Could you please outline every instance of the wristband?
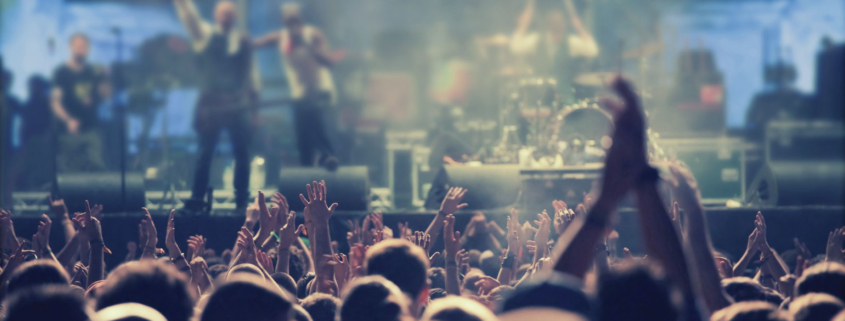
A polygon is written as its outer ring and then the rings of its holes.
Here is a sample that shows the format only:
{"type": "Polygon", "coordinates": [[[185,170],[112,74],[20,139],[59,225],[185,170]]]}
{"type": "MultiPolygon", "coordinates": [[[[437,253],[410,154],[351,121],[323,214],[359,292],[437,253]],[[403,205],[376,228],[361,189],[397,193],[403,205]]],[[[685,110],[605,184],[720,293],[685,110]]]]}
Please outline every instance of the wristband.
{"type": "Polygon", "coordinates": [[[516,259],[514,255],[507,255],[504,259],[502,265],[503,268],[512,268],[516,261],[516,259]]]}
{"type": "Polygon", "coordinates": [[[457,267],[458,265],[456,261],[447,261],[446,264],[447,267],[457,267]]]}
{"type": "Polygon", "coordinates": [[[271,236],[275,238],[276,242],[279,242],[280,241],[280,237],[277,235],[275,231],[274,231],[270,233],[271,236]]]}
{"type": "Polygon", "coordinates": [[[89,244],[104,244],[103,240],[101,239],[93,239],[89,241],[89,244]]]}

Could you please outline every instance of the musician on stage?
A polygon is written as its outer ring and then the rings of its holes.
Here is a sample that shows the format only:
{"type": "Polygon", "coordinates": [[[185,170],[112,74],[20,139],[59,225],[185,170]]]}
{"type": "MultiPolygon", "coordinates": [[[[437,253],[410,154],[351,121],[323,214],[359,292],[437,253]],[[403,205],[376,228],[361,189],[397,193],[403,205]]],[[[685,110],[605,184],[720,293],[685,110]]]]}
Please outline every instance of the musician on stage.
{"type": "Polygon", "coordinates": [[[110,88],[106,71],[103,67],[94,65],[87,61],[90,45],[88,37],[80,32],[71,36],[70,45],[71,57],[54,71],[53,78],[53,87],[51,101],[51,108],[54,115],[61,123],[58,132],[59,150],[57,156],[58,171],[98,171],[106,168],[103,158],[102,142],[99,131],[98,110],[99,105],[110,95],[110,88]]]}
{"type": "Polygon", "coordinates": [[[336,93],[330,68],[334,59],[329,55],[327,39],[318,28],[304,23],[299,6],[293,2],[282,5],[282,18],[285,28],[279,31],[273,32],[255,40],[252,45],[257,48],[268,46],[277,46],[287,78],[293,105],[295,133],[302,166],[322,166],[330,170],[336,169],[338,163],[325,130],[324,119],[325,110],[334,104],[336,93]]]}
{"type": "Polygon", "coordinates": [[[204,205],[202,199],[208,188],[211,162],[221,131],[226,130],[229,135],[235,160],[234,173],[235,203],[238,209],[243,210],[248,205],[249,189],[250,155],[248,150],[257,118],[256,102],[260,86],[249,38],[235,28],[236,12],[235,4],[229,1],[220,1],[214,9],[214,25],[210,24],[203,20],[191,0],[173,0],[179,17],[191,38],[193,48],[196,53],[200,75],[200,92],[195,112],[194,126],[199,136],[199,156],[196,167],[191,199],[184,204],[187,211],[200,211],[204,205]]]}
{"type": "Polygon", "coordinates": [[[546,15],[544,23],[545,31],[532,30],[536,4],[536,0],[528,0],[527,4],[517,21],[517,27],[512,37],[510,46],[513,54],[532,67],[534,75],[555,78],[561,95],[566,102],[571,102],[575,100],[578,93],[573,94],[572,81],[578,74],[590,71],[589,67],[599,54],[599,48],[593,36],[582,22],[571,0],[563,0],[565,10],[554,8],[545,11],[546,15]],[[571,34],[567,27],[567,17],[575,32],[571,34]]]}

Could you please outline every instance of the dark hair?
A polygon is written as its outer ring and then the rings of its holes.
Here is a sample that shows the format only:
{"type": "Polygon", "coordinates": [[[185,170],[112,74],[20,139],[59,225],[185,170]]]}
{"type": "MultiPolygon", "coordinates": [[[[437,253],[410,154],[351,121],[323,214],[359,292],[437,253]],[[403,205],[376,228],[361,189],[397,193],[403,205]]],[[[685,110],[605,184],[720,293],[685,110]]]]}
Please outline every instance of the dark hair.
{"type": "Polygon", "coordinates": [[[209,266],[208,270],[208,274],[210,275],[212,279],[216,279],[219,275],[224,274],[229,271],[228,270],[228,266],[224,264],[217,264],[209,266]]]}
{"type": "Polygon", "coordinates": [[[287,291],[292,295],[297,292],[297,286],[293,278],[289,275],[281,272],[277,272],[272,275],[273,281],[283,289],[287,291]]]}
{"type": "Polygon", "coordinates": [[[405,240],[399,239],[392,239],[380,242],[367,251],[364,268],[365,268],[367,275],[381,275],[392,282],[412,298],[416,299],[427,286],[427,282],[428,260],[423,249],[405,240]]]}
{"type": "Polygon", "coordinates": [[[448,295],[444,288],[432,288],[429,292],[429,300],[431,301],[442,298],[446,297],[448,295]]]}
{"type": "Polygon", "coordinates": [[[845,265],[833,262],[823,262],[809,267],[796,282],[796,295],[800,296],[809,293],[826,293],[845,301],[845,265]]]}
{"type": "Polygon", "coordinates": [[[397,321],[401,319],[405,312],[407,305],[407,298],[397,286],[385,278],[380,276],[367,276],[354,281],[345,292],[341,306],[337,313],[339,321],[397,321]]]}
{"type": "Polygon", "coordinates": [[[429,321],[483,321],[496,320],[495,316],[487,307],[476,301],[468,298],[455,296],[450,296],[443,300],[439,300],[429,305],[420,320],[429,321]]]}
{"type": "Polygon", "coordinates": [[[486,251],[481,254],[480,259],[480,268],[486,276],[490,276],[496,278],[500,269],[501,265],[499,258],[496,254],[491,251],[486,251]]]}
{"type": "Polygon", "coordinates": [[[669,285],[652,266],[641,264],[632,264],[615,269],[599,277],[597,320],[619,320],[623,319],[638,320],[678,320],[678,311],[672,301],[669,285]]]}
{"type": "Polygon", "coordinates": [[[711,316],[711,321],[791,321],[792,319],[789,314],[784,311],[779,309],[770,303],[762,301],[748,301],[744,302],[739,302],[717,311],[711,316]]]}
{"type": "Polygon", "coordinates": [[[296,287],[296,294],[297,298],[302,299],[309,295],[309,282],[315,278],[315,274],[309,272],[302,278],[297,282],[296,287]]]}
{"type": "Polygon", "coordinates": [[[765,288],[764,293],[765,301],[766,301],[773,304],[777,306],[780,306],[783,302],[785,298],[780,293],[773,289],[767,288],[765,288]]]}
{"type": "Polygon", "coordinates": [[[4,320],[11,321],[48,320],[87,321],[89,318],[84,300],[80,292],[63,285],[43,285],[23,289],[11,295],[6,301],[7,314],[4,320]]]}
{"type": "Polygon", "coordinates": [[[41,259],[33,261],[26,262],[14,271],[7,271],[13,273],[9,278],[7,289],[7,293],[14,293],[15,291],[35,286],[55,284],[68,286],[69,282],[69,278],[67,273],[64,268],[60,266],[57,262],[52,260],[41,259]]]}
{"type": "Polygon", "coordinates": [[[291,311],[292,309],[293,320],[298,321],[313,321],[313,320],[307,311],[301,306],[297,305],[293,305],[291,311]]]}
{"type": "Polygon", "coordinates": [[[438,288],[445,289],[445,269],[438,267],[433,267],[428,270],[428,277],[429,283],[431,288],[438,288]]]}
{"type": "Polygon", "coordinates": [[[755,301],[767,301],[764,287],[756,281],[747,277],[734,277],[721,280],[722,287],[729,296],[736,302],[755,301]]]}
{"type": "Polygon", "coordinates": [[[308,313],[311,317],[313,321],[333,321],[337,312],[338,308],[341,304],[340,300],[328,294],[322,293],[315,293],[302,300],[301,305],[308,313]]]}
{"type": "Polygon", "coordinates": [[[299,281],[308,272],[306,269],[306,263],[305,265],[306,258],[303,252],[294,246],[290,246],[289,267],[289,274],[295,281],[299,281]]]}
{"type": "Polygon", "coordinates": [[[793,316],[796,321],[830,320],[845,308],[845,304],[840,300],[828,294],[822,293],[811,293],[795,298],[789,306],[789,311],[793,316]]]}
{"type": "Polygon", "coordinates": [[[468,291],[475,295],[478,293],[479,288],[474,284],[480,280],[483,275],[483,272],[474,272],[479,270],[474,270],[468,273],[463,279],[460,287],[461,291],[468,291]]]}
{"type": "Polygon", "coordinates": [[[98,290],[96,306],[98,310],[117,304],[132,302],[139,303],[150,307],[158,311],[170,321],[187,321],[192,317],[194,301],[193,293],[188,290],[188,282],[185,276],[178,271],[173,265],[156,260],[131,261],[119,266],[109,274],[103,286],[98,290]]]}
{"type": "Polygon", "coordinates": [[[267,285],[262,278],[246,274],[242,274],[220,287],[210,296],[201,316],[201,321],[209,321],[252,320],[256,321],[269,320],[276,320],[281,316],[285,316],[285,320],[291,316],[292,303],[280,293],[267,285]]]}

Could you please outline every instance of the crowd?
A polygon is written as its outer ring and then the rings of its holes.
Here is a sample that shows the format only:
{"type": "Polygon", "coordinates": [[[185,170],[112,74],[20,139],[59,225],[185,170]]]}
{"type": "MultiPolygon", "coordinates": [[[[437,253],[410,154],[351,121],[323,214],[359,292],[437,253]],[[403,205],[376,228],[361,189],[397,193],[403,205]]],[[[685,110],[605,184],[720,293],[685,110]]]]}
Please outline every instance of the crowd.
{"type": "Polygon", "coordinates": [[[66,245],[55,255],[49,246],[53,221],[47,214],[31,239],[17,238],[10,213],[0,212],[0,239],[4,251],[0,281],[0,319],[11,321],[26,320],[203,320],[312,320],[316,321],[401,320],[476,321],[509,320],[845,320],[845,253],[842,249],[845,227],[831,231],[825,255],[814,256],[798,241],[796,250],[779,253],[769,246],[764,214],[757,213],[744,255],[735,263],[713,249],[696,182],[683,163],[669,163],[670,175],[664,178],[647,161],[644,121],[639,101],[629,83],[619,78],[612,86],[621,99],[603,102],[615,115],[614,142],[606,157],[600,188],[575,206],[553,201],[554,214],[540,213],[533,220],[512,209],[504,229],[480,215],[474,216],[463,233],[457,231],[453,214],[468,205],[461,201],[468,190],[452,187],[426,230],[414,232],[407,223],[390,230],[377,212],[358,222],[348,221],[348,253],[339,252],[338,240],[332,240],[329,221],[339,204],[326,204],[327,185],[313,181],[299,197],[304,206],[304,224],[298,225],[285,197],[278,193],[268,200],[260,191],[232,247],[220,253],[206,247],[207,239],[197,234],[183,243],[174,236],[178,222],[171,211],[162,243],[149,212],[138,226],[139,240],[121,265],[107,270],[103,258],[111,250],[103,243],[100,206],[87,206],[85,213],[68,214],[61,200],[51,201],[66,245]],[[626,249],[617,252],[618,233],[613,229],[614,209],[628,193],[634,196],[647,256],[635,257],[626,249]],[[673,191],[670,209],[656,186],[663,178],[673,191]],[[442,239],[443,249],[432,249],[442,239]]]}

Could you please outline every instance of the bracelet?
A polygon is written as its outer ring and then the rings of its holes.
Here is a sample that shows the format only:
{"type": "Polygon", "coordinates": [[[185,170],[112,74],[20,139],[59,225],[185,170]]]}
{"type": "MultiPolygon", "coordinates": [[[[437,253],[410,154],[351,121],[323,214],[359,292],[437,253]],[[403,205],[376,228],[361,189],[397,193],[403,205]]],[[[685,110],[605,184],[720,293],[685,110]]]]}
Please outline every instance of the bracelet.
{"type": "Polygon", "coordinates": [[[275,238],[276,242],[279,242],[280,240],[280,238],[275,231],[272,231],[270,234],[271,236],[275,238]]]}
{"type": "Polygon", "coordinates": [[[512,268],[515,263],[516,259],[514,255],[510,255],[509,253],[504,259],[502,264],[502,268],[512,268]]]}
{"type": "Polygon", "coordinates": [[[89,244],[104,244],[103,240],[101,239],[94,239],[89,241],[89,244]]]}
{"type": "Polygon", "coordinates": [[[456,261],[447,261],[446,264],[447,267],[457,267],[458,265],[456,261]]]}

